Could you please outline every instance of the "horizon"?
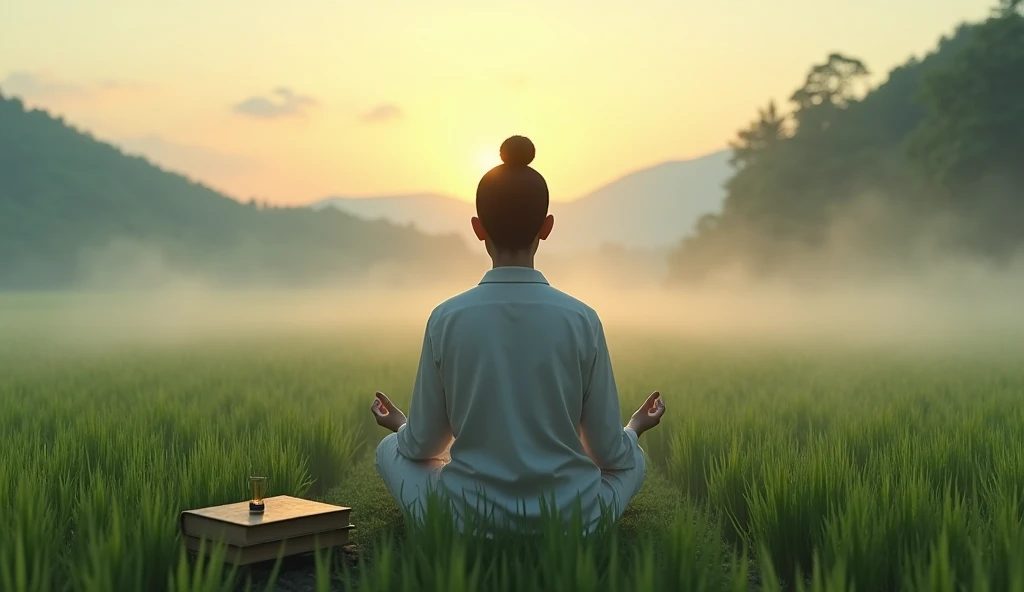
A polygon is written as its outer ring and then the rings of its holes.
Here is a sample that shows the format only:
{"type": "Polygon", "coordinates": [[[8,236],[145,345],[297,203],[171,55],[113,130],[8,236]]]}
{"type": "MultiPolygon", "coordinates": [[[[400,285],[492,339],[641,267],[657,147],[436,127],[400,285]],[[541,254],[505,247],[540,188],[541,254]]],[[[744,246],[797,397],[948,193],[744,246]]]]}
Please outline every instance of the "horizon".
{"type": "MultiPolygon", "coordinates": [[[[599,182],[592,187],[579,194],[566,199],[556,199],[553,195],[550,201],[561,203],[573,203],[589,197],[594,194],[624,179],[637,174],[666,165],[691,163],[710,158],[731,150],[727,148],[723,148],[690,158],[682,158],[658,162],[627,171],[605,181],[599,182]]],[[[453,200],[467,203],[472,205],[474,201],[474,191],[469,191],[469,196],[464,199],[452,194],[426,190],[391,194],[364,194],[360,195],[346,194],[327,195],[312,202],[290,205],[314,205],[321,202],[335,199],[358,200],[391,199],[420,198],[426,197],[453,200]]]]}
{"type": "Polygon", "coordinates": [[[547,177],[554,202],[570,202],[633,172],[671,161],[690,160],[725,149],[730,138],[771,99],[783,104],[810,67],[834,50],[863,58],[878,85],[892,68],[930,51],[959,24],[984,18],[993,4],[988,0],[936,7],[922,0],[895,8],[881,2],[841,3],[792,2],[785,12],[773,6],[752,6],[739,15],[717,5],[621,7],[607,3],[600,11],[583,2],[487,9],[455,0],[432,6],[383,4],[279,7],[268,4],[247,7],[241,27],[239,10],[189,1],[159,8],[147,3],[125,7],[106,0],[87,7],[44,0],[14,3],[0,30],[0,91],[72,122],[78,129],[244,202],[254,197],[277,205],[301,206],[333,196],[370,197],[433,194],[469,201],[481,174],[498,162],[497,147],[507,135],[526,134],[539,146],[535,167],[547,177]],[[760,48],[755,57],[741,51],[730,39],[737,34],[760,48]],[[821,20],[843,19],[843,29],[822,31],[821,20]],[[858,32],[869,25],[877,33],[869,39],[858,32]],[[494,45],[495,34],[508,41],[494,45]]]}

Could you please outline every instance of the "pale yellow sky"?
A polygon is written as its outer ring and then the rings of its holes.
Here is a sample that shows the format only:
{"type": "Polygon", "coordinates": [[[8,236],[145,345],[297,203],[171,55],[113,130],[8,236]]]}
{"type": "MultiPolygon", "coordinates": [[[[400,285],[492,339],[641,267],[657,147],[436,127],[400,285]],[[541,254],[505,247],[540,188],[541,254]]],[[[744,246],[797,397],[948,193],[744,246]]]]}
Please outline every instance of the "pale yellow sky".
{"type": "Polygon", "coordinates": [[[783,101],[801,82],[809,66],[836,49],[863,59],[878,78],[910,56],[929,50],[961,21],[982,19],[996,0],[786,0],[771,2],[521,0],[517,1],[272,0],[5,0],[0,15],[0,90],[57,112],[99,137],[144,152],[168,168],[182,171],[242,199],[255,195],[280,203],[305,203],[331,194],[360,195],[437,192],[470,199],[480,175],[497,161],[497,145],[510,134],[527,134],[539,146],[535,166],[547,177],[554,199],[573,199],[625,173],[666,160],[693,157],[718,149],[772,97],[783,101]]]}

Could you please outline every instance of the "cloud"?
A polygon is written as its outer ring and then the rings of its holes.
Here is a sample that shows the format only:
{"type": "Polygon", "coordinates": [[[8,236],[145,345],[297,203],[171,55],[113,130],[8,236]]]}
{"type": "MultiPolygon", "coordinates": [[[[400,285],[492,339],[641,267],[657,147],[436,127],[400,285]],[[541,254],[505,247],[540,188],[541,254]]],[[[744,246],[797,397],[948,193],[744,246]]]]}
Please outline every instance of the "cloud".
{"type": "Polygon", "coordinates": [[[88,93],[88,89],[83,85],[60,81],[46,74],[23,71],[9,73],[0,84],[0,88],[11,94],[28,97],[39,98],[60,98],[84,96],[88,93]]]}
{"type": "Polygon", "coordinates": [[[235,177],[253,173],[263,169],[263,163],[257,159],[246,155],[222,152],[199,146],[172,142],[159,135],[147,135],[135,137],[123,138],[116,142],[126,153],[144,156],[165,169],[185,174],[195,180],[206,182],[213,182],[230,177],[235,177]]]}
{"type": "Polygon", "coordinates": [[[233,111],[238,114],[259,118],[271,119],[304,115],[308,108],[317,105],[316,101],[312,97],[296,94],[288,87],[279,87],[266,96],[252,96],[234,105],[233,111]]]}
{"type": "Polygon", "coordinates": [[[85,82],[75,82],[63,80],[46,72],[15,71],[8,74],[0,83],[0,88],[6,93],[33,100],[48,101],[91,100],[112,99],[136,94],[149,88],[145,85],[134,82],[106,79],[108,80],[85,82]]]}
{"type": "Polygon", "coordinates": [[[362,121],[368,123],[378,123],[403,118],[403,112],[398,105],[391,103],[380,103],[372,109],[361,116],[362,121]]]}

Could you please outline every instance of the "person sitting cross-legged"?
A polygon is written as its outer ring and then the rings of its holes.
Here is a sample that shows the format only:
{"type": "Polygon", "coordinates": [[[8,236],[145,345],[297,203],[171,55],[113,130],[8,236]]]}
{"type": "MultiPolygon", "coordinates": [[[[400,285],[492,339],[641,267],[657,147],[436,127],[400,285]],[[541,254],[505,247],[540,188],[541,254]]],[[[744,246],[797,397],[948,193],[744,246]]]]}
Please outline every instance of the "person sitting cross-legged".
{"type": "Polygon", "coordinates": [[[477,215],[471,222],[476,235],[485,245],[494,265],[475,287],[438,305],[428,317],[408,418],[384,393],[377,392],[370,408],[378,424],[395,432],[385,437],[376,449],[376,468],[399,505],[414,515],[422,515],[427,494],[433,490],[451,500],[456,519],[462,521],[466,509],[485,512],[489,519],[513,525],[537,519],[546,507],[566,517],[579,510],[588,529],[609,511],[616,520],[641,487],[646,474],[645,455],[637,442],[644,432],[658,425],[667,408],[659,392],[653,392],[622,428],[618,396],[603,325],[595,310],[551,286],[533,262],[539,243],[551,234],[555,218],[548,214],[549,194],[545,179],[529,165],[535,154],[534,144],[523,136],[512,136],[500,146],[502,164],[483,175],[476,192],[477,215]]]}

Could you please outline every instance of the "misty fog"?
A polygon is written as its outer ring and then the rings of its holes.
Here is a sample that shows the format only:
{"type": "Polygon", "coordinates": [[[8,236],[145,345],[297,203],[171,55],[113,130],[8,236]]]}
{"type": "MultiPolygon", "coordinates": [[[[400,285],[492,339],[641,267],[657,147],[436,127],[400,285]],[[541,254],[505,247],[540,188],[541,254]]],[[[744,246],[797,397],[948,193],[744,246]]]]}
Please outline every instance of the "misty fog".
{"type": "MultiPolygon", "coordinates": [[[[756,279],[724,266],[719,275],[700,283],[665,285],[664,254],[629,255],[627,251],[609,251],[571,258],[547,257],[540,251],[536,265],[556,287],[585,301],[598,311],[612,336],[619,332],[643,331],[677,338],[737,342],[813,339],[840,344],[892,344],[957,347],[1024,336],[1024,258],[998,269],[970,259],[942,258],[900,275],[855,273],[845,277],[834,268],[811,283],[787,279],[756,279]]],[[[377,335],[390,332],[417,340],[431,309],[446,298],[474,286],[490,265],[482,252],[477,265],[455,276],[417,285],[403,279],[402,270],[379,269],[357,281],[314,288],[276,285],[234,288],[212,279],[170,270],[162,265],[159,255],[136,245],[111,249],[107,266],[93,256],[78,290],[64,292],[9,294],[0,297],[0,332],[5,340],[42,339],[80,345],[110,343],[187,343],[194,340],[227,340],[256,335],[377,335]]]]}

